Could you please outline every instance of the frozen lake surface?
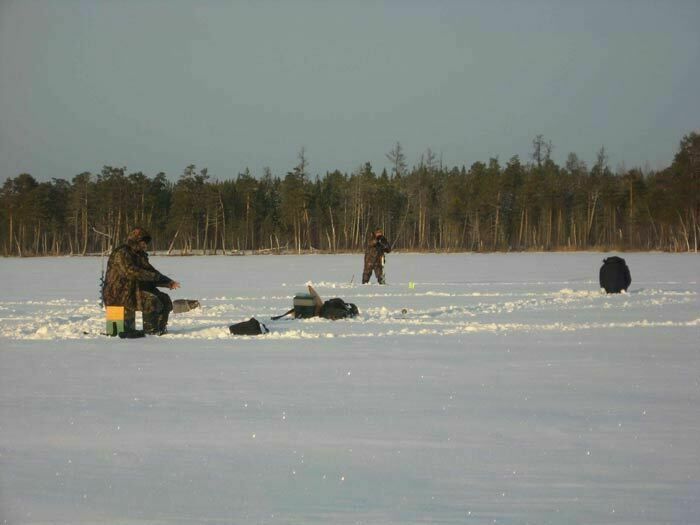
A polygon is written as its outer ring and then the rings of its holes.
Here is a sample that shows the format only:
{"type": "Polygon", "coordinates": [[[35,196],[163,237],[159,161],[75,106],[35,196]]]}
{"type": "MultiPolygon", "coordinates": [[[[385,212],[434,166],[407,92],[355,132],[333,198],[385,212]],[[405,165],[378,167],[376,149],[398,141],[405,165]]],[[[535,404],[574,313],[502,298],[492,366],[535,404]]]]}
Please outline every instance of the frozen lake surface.
{"type": "Polygon", "coordinates": [[[554,254],[389,254],[386,286],[360,284],[362,255],[218,257],[151,257],[155,267],[183,284],[171,297],[201,299],[202,309],[171,317],[169,335],[128,341],[102,336],[105,318],[97,300],[101,258],[1,259],[0,269],[0,524],[123,524],[284,524],[551,523],[698,524],[700,505],[700,258],[691,254],[625,254],[634,281],[627,295],[601,295],[596,278],[604,253],[554,254]],[[340,297],[359,306],[360,318],[336,322],[320,319],[270,321],[270,316],[285,312],[310,281],[323,298],[340,297]],[[253,316],[272,330],[261,337],[230,337],[227,325],[253,316]]]}

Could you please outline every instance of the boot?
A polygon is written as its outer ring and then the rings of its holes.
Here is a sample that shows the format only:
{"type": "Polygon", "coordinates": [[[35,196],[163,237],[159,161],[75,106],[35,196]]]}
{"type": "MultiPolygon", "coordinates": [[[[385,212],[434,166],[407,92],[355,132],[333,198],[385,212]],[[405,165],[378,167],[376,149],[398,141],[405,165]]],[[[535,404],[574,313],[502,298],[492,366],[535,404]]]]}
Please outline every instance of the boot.
{"type": "Polygon", "coordinates": [[[158,326],[157,324],[158,334],[156,335],[163,335],[167,333],[167,325],[168,321],[169,313],[168,311],[164,311],[159,314],[158,319],[158,326]]]}
{"type": "Polygon", "coordinates": [[[145,337],[145,333],[144,330],[138,330],[134,329],[127,332],[122,332],[118,334],[119,338],[124,339],[132,339],[145,337]]]}
{"type": "Polygon", "coordinates": [[[153,335],[159,335],[159,312],[150,312],[148,313],[144,312],[142,317],[143,321],[143,329],[146,334],[153,335]]]}

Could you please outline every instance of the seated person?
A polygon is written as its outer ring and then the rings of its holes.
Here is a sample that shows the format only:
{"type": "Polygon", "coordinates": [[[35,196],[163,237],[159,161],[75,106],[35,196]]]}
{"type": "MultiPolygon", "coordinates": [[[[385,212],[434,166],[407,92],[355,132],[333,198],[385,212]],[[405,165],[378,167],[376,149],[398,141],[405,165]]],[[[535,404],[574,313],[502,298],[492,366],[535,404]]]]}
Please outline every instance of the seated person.
{"type": "Polygon", "coordinates": [[[159,291],[156,287],[165,287],[176,290],[181,284],[160,273],[149,263],[146,251],[152,237],[142,228],[135,228],[127,238],[126,243],[115,248],[109,258],[103,291],[103,298],[105,306],[123,306],[125,310],[125,319],[134,319],[134,311],[142,311],[144,333],[162,335],[166,333],[169,314],[173,308],[171,299],[166,293],[159,291]]]}

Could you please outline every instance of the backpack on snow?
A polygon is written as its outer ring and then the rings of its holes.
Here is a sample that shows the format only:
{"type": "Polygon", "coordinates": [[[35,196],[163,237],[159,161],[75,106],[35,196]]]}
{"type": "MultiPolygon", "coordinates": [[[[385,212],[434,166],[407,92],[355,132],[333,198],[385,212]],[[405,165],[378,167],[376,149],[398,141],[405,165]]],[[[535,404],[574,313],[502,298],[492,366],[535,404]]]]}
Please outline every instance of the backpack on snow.
{"type": "Polygon", "coordinates": [[[255,318],[251,318],[250,320],[237,323],[233,324],[229,326],[230,333],[233,335],[258,335],[270,332],[265,325],[261,323],[255,318]]]}
{"type": "Polygon", "coordinates": [[[606,293],[619,293],[627,290],[631,283],[631,277],[629,269],[624,259],[620,257],[615,256],[603,259],[603,264],[599,272],[599,277],[600,287],[605,289],[606,293]]]}
{"type": "Polygon", "coordinates": [[[327,319],[334,320],[354,317],[358,315],[359,311],[356,305],[352,303],[347,303],[340,298],[333,298],[324,302],[321,308],[320,316],[327,319]]]}

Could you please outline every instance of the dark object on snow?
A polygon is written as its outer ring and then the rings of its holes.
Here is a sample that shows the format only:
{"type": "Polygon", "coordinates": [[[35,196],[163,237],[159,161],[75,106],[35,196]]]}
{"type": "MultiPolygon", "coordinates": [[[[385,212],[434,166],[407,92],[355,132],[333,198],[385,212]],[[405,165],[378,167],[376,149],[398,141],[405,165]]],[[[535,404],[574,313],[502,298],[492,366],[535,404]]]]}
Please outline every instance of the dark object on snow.
{"type": "Polygon", "coordinates": [[[278,320],[287,316],[288,315],[293,313],[294,311],[294,307],[283,314],[271,317],[271,320],[278,320]]]}
{"type": "Polygon", "coordinates": [[[359,311],[356,305],[352,303],[347,303],[340,298],[333,298],[324,302],[321,308],[320,316],[327,319],[334,320],[354,317],[358,315],[359,311]]]}
{"type": "Polygon", "coordinates": [[[121,332],[118,334],[119,338],[124,339],[132,339],[145,337],[145,333],[144,330],[131,330],[129,331],[121,332]]]}
{"type": "Polygon", "coordinates": [[[631,277],[629,269],[624,259],[616,256],[603,259],[603,265],[600,270],[599,277],[600,287],[605,289],[606,293],[619,293],[627,290],[631,283],[631,277]]]}
{"type": "Polygon", "coordinates": [[[258,335],[270,332],[265,325],[261,323],[255,318],[251,318],[250,320],[237,323],[229,326],[230,333],[234,335],[258,335]]]}

